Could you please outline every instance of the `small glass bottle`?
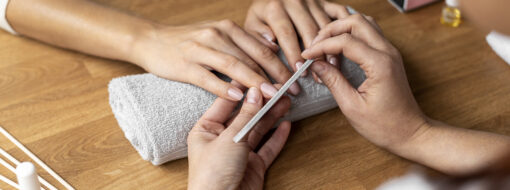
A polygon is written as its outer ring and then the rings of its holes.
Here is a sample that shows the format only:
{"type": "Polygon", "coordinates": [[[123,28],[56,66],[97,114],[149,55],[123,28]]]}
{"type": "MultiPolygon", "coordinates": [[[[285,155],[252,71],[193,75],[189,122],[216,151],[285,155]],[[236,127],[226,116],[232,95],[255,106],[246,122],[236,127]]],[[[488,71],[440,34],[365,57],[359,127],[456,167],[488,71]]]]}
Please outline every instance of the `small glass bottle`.
{"type": "Polygon", "coordinates": [[[461,13],[459,8],[458,7],[458,0],[446,0],[446,5],[442,10],[442,15],[440,19],[440,22],[445,25],[453,27],[457,27],[460,25],[461,21],[461,13]]]}

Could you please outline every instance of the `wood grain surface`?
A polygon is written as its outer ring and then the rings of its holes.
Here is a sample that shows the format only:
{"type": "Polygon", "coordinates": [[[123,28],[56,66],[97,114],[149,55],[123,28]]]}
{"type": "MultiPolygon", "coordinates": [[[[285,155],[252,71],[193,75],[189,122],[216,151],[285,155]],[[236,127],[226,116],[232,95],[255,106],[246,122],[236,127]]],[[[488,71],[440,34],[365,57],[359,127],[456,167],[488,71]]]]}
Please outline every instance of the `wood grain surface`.
{"type": "MultiPolygon", "coordinates": [[[[109,107],[107,85],[112,78],[131,74],[144,73],[142,69],[127,63],[103,59],[46,45],[24,37],[14,36],[0,30],[0,124],[16,137],[73,186],[79,189],[185,189],[187,182],[187,159],[182,159],[159,166],[154,166],[140,157],[123,135],[109,107]]],[[[372,16],[378,21],[386,36],[402,52],[409,81],[418,102],[427,115],[453,125],[510,135],[510,67],[493,53],[485,41],[485,33],[477,30],[468,19],[458,28],[449,28],[439,24],[441,2],[407,14],[401,14],[386,1],[376,0],[346,0],[337,2],[350,5],[359,11],[372,16]]],[[[359,135],[352,129],[339,109],[334,110],[294,123],[290,139],[279,157],[268,171],[265,189],[373,189],[388,179],[405,173],[413,164],[373,145],[359,135]]],[[[238,0],[96,0],[101,3],[134,14],[168,24],[188,24],[205,20],[232,19],[239,24],[243,23],[250,1],[238,0]]],[[[21,160],[28,160],[25,155],[4,137],[0,135],[0,146],[21,160]]],[[[62,188],[58,183],[39,167],[41,175],[53,184],[62,188]]],[[[0,166],[0,174],[15,179],[11,172],[0,166]]],[[[0,189],[10,188],[0,181],[0,189]]]]}

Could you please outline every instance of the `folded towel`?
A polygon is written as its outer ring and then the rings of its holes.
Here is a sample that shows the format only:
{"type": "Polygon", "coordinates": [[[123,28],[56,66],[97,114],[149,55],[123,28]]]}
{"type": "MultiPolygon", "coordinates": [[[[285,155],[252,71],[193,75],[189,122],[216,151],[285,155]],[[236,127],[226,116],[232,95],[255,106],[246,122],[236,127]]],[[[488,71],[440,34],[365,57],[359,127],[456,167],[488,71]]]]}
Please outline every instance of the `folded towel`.
{"type": "Polygon", "coordinates": [[[507,36],[494,31],[487,35],[486,39],[488,43],[497,54],[505,61],[509,64],[510,64],[510,36],[507,36]]]}
{"type": "MultiPolygon", "coordinates": [[[[186,140],[188,133],[201,116],[213,102],[216,96],[196,86],[184,83],[163,79],[151,74],[141,74],[115,78],[110,82],[109,87],[110,105],[119,125],[127,138],[144,159],[150,161],[156,166],[172,160],[187,157],[187,147],[186,140]]],[[[302,88],[300,95],[291,98],[292,106],[289,114],[285,119],[295,121],[332,109],[338,106],[326,86],[314,82],[310,74],[308,77],[297,79],[302,88]]],[[[358,65],[342,57],[340,67],[341,71],[354,87],[358,87],[365,79],[364,73],[358,65]]],[[[282,60],[285,64],[286,62],[281,53],[279,53],[282,60]]]]}

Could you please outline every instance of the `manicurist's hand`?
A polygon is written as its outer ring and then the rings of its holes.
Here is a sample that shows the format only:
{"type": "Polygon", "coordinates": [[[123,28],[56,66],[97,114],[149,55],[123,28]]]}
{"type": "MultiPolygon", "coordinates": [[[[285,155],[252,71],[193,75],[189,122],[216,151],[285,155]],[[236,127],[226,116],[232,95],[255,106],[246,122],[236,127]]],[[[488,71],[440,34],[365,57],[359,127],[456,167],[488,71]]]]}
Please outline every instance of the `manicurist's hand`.
{"type": "MultiPolygon", "coordinates": [[[[264,45],[233,22],[229,20],[222,20],[175,27],[171,26],[156,25],[152,30],[141,37],[135,44],[133,62],[138,64],[150,72],[157,75],[168,79],[190,83],[203,88],[221,97],[231,100],[240,100],[243,95],[240,89],[227,82],[223,81],[213,74],[210,70],[215,70],[228,76],[246,87],[255,87],[262,90],[265,97],[271,97],[277,91],[265,75],[264,70],[272,77],[279,82],[284,83],[292,75],[270,48],[264,45]]],[[[296,82],[288,91],[296,96],[300,92],[300,88],[296,82]]]]}
{"type": "Polygon", "coordinates": [[[401,156],[449,174],[462,175],[491,167],[505,157],[510,151],[510,137],[497,134],[451,126],[429,118],[422,113],[412,94],[408,84],[400,54],[383,36],[378,26],[372,19],[356,14],[329,24],[320,31],[313,45],[301,54],[306,58],[316,58],[326,54],[342,54],[360,65],[365,72],[367,79],[357,89],[353,88],[336,68],[324,62],[318,61],[312,64],[312,69],[328,87],[335,98],[340,108],[351,124],[359,133],[373,143],[401,156]]]}
{"type": "Polygon", "coordinates": [[[258,151],[254,150],[262,139],[263,135],[267,133],[273,126],[277,120],[283,116],[288,110],[290,106],[290,99],[284,96],[259,122],[246,138],[238,143],[233,143],[233,138],[256,113],[261,109],[264,100],[260,91],[256,88],[250,88],[239,112],[236,116],[231,117],[233,111],[238,103],[221,98],[218,98],[197,123],[190,132],[188,138],[188,150],[189,170],[188,189],[262,189],[263,185],[265,172],[277,156],[283,147],[286,141],[290,131],[290,122],[286,121],[281,123],[272,135],[261,147],[258,151]]]}
{"type": "MultiPolygon", "coordinates": [[[[248,12],[244,27],[258,39],[269,47],[276,47],[276,40],[283,51],[293,70],[296,71],[303,65],[304,60],[301,56],[301,52],[300,43],[297,37],[300,37],[305,48],[309,48],[313,40],[316,36],[319,30],[335,19],[347,17],[349,14],[347,10],[344,6],[322,0],[254,0],[248,12]]],[[[330,63],[335,65],[339,62],[337,56],[327,56],[330,63]]],[[[317,80],[316,76],[313,77],[317,80]]]]}
{"type": "Polygon", "coordinates": [[[406,142],[410,138],[425,124],[425,118],[415,100],[408,84],[401,57],[397,49],[383,37],[373,22],[358,14],[355,14],[331,23],[322,29],[317,36],[313,45],[301,54],[306,58],[316,58],[326,54],[342,54],[355,62],[364,70],[367,78],[358,89],[353,88],[338,70],[330,65],[320,61],[315,62],[312,66],[312,70],[316,72],[334,96],[340,108],[355,129],[362,135],[377,145],[390,148],[406,142]]]}

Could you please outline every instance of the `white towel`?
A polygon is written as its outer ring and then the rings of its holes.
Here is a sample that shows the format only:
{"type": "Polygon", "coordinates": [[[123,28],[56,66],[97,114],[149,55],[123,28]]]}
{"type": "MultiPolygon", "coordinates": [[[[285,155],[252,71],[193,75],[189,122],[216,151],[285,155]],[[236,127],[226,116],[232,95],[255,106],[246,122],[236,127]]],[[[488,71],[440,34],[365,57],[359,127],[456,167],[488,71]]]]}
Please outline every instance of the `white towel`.
{"type": "Polygon", "coordinates": [[[506,62],[510,65],[510,37],[508,36],[503,35],[497,32],[494,31],[487,35],[486,39],[488,43],[496,53],[498,55],[506,62]]]}
{"type": "MultiPolygon", "coordinates": [[[[109,83],[110,104],[113,112],[126,137],[144,159],[150,161],[156,166],[172,160],[187,157],[187,147],[186,140],[188,133],[199,118],[213,102],[216,96],[196,86],[164,79],[151,74],[141,74],[115,78],[109,83]]],[[[315,83],[309,74],[308,77],[298,79],[303,91],[297,97],[291,97],[292,105],[290,112],[286,119],[296,121],[337,107],[336,103],[326,86],[315,83]]],[[[365,79],[364,73],[358,65],[346,59],[341,60],[341,71],[354,87],[358,87],[365,79]]],[[[281,60],[286,61],[280,52],[281,60]]]]}

